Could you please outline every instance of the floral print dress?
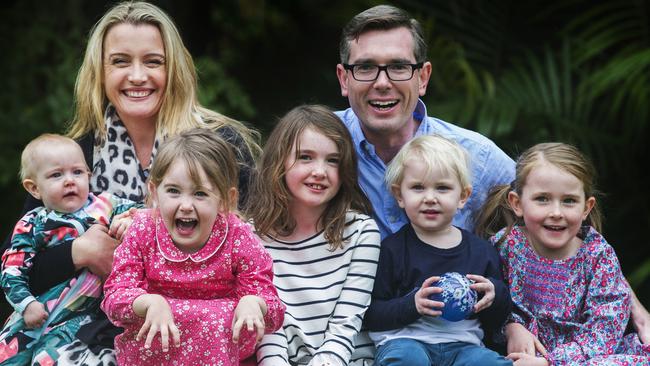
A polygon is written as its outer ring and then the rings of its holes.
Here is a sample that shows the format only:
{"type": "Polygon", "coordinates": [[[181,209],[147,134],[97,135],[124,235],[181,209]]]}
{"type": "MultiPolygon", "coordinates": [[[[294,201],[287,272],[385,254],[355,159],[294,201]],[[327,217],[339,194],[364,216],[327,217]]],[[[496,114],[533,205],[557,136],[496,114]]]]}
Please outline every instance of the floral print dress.
{"type": "Polygon", "coordinates": [[[255,295],[264,299],[268,310],[264,320],[267,334],[274,331],[283,323],[284,307],[278,297],[273,283],[272,260],[248,225],[232,214],[218,216],[207,243],[197,253],[189,254],[181,252],[174,244],[157,210],[141,210],[135,217],[123,243],[116,251],[112,271],[105,284],[105,297],[102,308],[114,324],[125,328],[124,333],[116,337],[115,344],[118,365],[238,365],[241,351],[243,357],[253,354],[256,334],[243,330],[239,346],[233,343],[231,326],[234,312],[240,298],[246,295],[255,295]],[[144,349],[144,339],[138,341],[134,338],[145,321],[133,312],[132,303],[139,296],[148,293],[161,295],[168,301],[180,333],[181,347],[170,347],[169,352],[163,352],[158,333],[149,349],[144,349]]]}
{"type": "Polygon", "coordinates": [[[491,239],[494,244],[506,234],[505,239],[497,247],[503,264],[504,276],[509,286],[514,306],[510,320],[522,324],[539,339],[549,352],[547,358],[550,365],[650,365],[650,347],[641,344],[636,334],[623,335],[630,316],[631,299],[629,287],[622,274],[618,260],[613,249],[595,229],[585,226],[578,235],[584,241],[575,256],[561,260],[553,260],[541,257],[534,251],[521,227],[515,226],[507,236],[504,228],[491,239]]]}

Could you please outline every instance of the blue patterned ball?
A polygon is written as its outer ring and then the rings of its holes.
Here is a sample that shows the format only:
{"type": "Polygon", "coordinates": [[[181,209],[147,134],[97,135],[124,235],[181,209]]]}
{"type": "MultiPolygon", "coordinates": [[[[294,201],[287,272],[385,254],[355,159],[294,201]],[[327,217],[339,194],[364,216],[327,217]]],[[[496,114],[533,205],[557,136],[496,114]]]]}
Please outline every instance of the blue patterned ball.
{"type": "Polygon", "coordinates": [[[449,321],[459,321],[465,319],[472,314],[474,305],[477,301],[477,292],[469,287],[473,282],[464,276],[456,272],[448,272],[440,276],[440,280],[430,285],[433,287],[439,287],[443,289],[443,292],[434,294],[430,296],[431,300],[443,302],[444,304],[441,317],[449,321]]]}

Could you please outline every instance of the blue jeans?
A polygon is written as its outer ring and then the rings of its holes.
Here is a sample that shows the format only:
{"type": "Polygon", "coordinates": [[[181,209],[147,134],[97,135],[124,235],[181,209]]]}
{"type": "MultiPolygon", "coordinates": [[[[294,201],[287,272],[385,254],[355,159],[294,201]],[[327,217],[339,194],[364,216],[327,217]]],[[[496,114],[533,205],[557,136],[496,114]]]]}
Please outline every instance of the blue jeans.
{"type": "Polygon", "coordinates": [[[380,346],[377,351],[375,359],[375,365],[382,366],[392,366],[396,365],[413,366],[473,366],[477,365],[486,366],[512,366],[513,362],[493,351],[482,346],[461,342],[433,344],[426,344],[413,339],[403,338],[397,338],[389,341],[380,346]]]}

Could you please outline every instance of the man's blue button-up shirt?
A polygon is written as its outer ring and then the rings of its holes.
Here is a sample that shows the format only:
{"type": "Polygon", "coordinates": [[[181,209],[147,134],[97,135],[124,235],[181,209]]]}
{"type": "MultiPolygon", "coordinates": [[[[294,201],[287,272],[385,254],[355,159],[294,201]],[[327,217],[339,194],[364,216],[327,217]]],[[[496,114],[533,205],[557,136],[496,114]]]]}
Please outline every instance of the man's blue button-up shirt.
{"type": "MultiPolygon", "coordinates": [[[[470,231],[474,229],[473,214],[481,208],[491,187],[501,184],[508,184],[514,179],[515,171],[515,162],[509,157],[489,139],[475,132],[454,125],[438,119],[427,116],[426,106],[420,99],[413,114],[415,119],[421,122],[415,135],[438,134],[457,142],[467,150],[471,159],[472,192],[466,205],[455,216],[452,224],[470,231]]],[[[386,165],[376,153],[373,145],[367,141],[361,128],[359,120],[350,107],[346,110],[335,112],[351,132],[358,158],[359,180],[360,186],[372,204],[374,211],[374,217],[380,229],[382,239],[397,231],[405,224],[409,222],[405,213],[398,205],[384,181],[386,165]]]]}

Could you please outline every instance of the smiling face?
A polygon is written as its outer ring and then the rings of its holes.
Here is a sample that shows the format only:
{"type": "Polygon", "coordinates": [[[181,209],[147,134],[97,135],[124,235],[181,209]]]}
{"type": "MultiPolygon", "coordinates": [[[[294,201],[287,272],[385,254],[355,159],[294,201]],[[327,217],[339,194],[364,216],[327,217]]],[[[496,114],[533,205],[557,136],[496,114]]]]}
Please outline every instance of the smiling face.
{"type": "Polygon", "coordinates": [[[392,187],[394,195],[400,207],[404,209],[414,229],[420,238],[426,241],[424,238],[435,236],[442,233],[451,227],[451,223],[456,212],[464,206],[471,192],[470,187],[462,188],[457,178],[452,174],[436,167],[428,168],[424,162],[416,158],[410,158],[404,162],[403,178],[401,184],[392,187]]]}
{"type": "Polygon", "coordinates": [[[82,208],[88,199],[89,191],[89,172],[82,151],[75,142],[52,142],[47,145],[41,144],[33,155],[33,177],[23,180],[23,186],[32,196],[43,201],[43,206],[61,213],[72,213],[82,208]]]}
{"type": "MultiPolygon", "coordinates": [[[[348,97],[350,105],[360,120],[366,137],[373,143],[373,138],[395,134],[412,136],[417,126],[417,122],[412,117],[419,97],[425,94],[432,67],[429,62],[425,62],[423,67],[415,71],[413,77],[406,81],[391,81],[384,72],[380,72],[379,77],[373,82],[363,82],[355,80],[350,71],[345,70],[340,63],[337,67],[337,74],[341,88],[342,95],[348,97]]],[[[399,27],[388,30],[372,30],[362,33],[357,40],[350,41],[350,53],[348,64],[359,64],[366,63],[380,65],[396,63],[404,63],[415,64],[413,36],[406,27],[399,27]]]]}
{"type": "Polygon", "coordinates": [[[213,225],[219,212],[223,210],[223,205],[214,188],[208,179],[204,171],[200,168],[200,185],[195,185],[189,172],[186,162],[181,159],[176,159],[169,167],[158,187],[151,184],[149,188],[152,195],[152,201],[159,210],[166,228],[171,236],[172,240],[178,249],[186,253],[193,253],[201,249],[210,237],[213,225]]]}
{"type": "Polygon", "coordinates": [[[526,179],[520,196],[514,192],[509,193],[509,202],[516,215],[523,219],[528,238],[538,254],[551,259],[564,259],[574,254],[580,246],[581,240],[576,236],[583,222],[595,204],[595,197],[586,198],[582,182],[575,176],[547,162],[541,162],[531,170],[526,179]]]}
{"type": "Polygon", "coordinates": [[[154,124],[162,103],[167,79],[165,61],[165,52],[160,32],[157,27],[148,24],[136,25],[124,23],[113,26],[105,36],[103,53],[104,73],[104,87],[107,99],[114,105],[121,120],[126,124],[145,123],[154,124]]]}
{"type": "Polygon", "coordinates": [[[311,128],[306,128],[299,136],[284,164],[286,173],[285,181],[292,198],[290,204],[292,212],[300,212],[304,209],[315,210],[320,214],[325,210],[329,201],[336,196],[341,185],[339,177],[339,165],[340,155],[336,143],[321,133],[311,128]]]}

